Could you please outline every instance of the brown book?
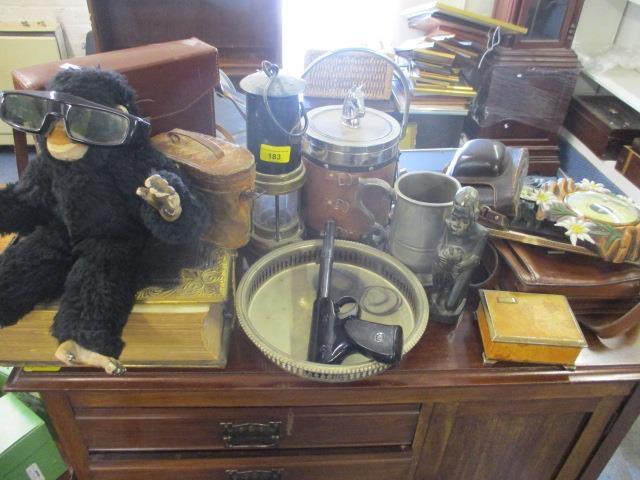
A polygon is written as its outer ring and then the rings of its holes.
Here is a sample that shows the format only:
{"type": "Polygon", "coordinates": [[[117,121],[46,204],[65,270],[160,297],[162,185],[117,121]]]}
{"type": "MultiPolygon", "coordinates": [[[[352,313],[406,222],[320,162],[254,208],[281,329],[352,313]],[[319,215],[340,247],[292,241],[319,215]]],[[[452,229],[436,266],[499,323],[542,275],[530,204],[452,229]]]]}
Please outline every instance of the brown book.
{"type": "Polygon", "coordinates": [[[425,85],[440,86],[444,86],[444,87],[453,85],[455,82],[445,80],[441,80],[429,78],[416,78],[412,80],[414,81],[414,86],[425,85]]]}
{"type": "Polygon", "coordinates": [[[434,1],[427,4],[422,4],[415,7],[404,10],[403,13],[408,19],[409,24],[412,28],[416,28],[413,24],[417,23],[426,17],[444,18],[453,22],[463,24],[472,28],[488,30],[499,27],[505,34],[526,34],[528,29],[519,25],[494,18],[467,10],[458,8],[441,1],[434,1]]]}
{"type": "MultiPolygon", "coordinates": [[[[157,258],[164,264],[153,272],[151,286],[142,289],[138,292],[135,304],[123,333],[123,340],[126,344],[120,359],[125,366],[191,366],[222,367],[226,365],[226,340],[230,326],[225,323],[223,309],[228,293],[232,260],[229,251],[216,248],[203,242],[188,250],[180,251],[172,256],[163,255],[157,258]],[[174,262],[179,263],[180,268],[175,268],[174,262]]],[[[58,347],[56,339],[50,335],[50,328],[58,305],[39,305],[19,321],[16,325],[0,330],[0,364],[21,365],[60,365],[53,355],[58,347]]]]}
{"type": "Polygon", "coordinates": [[[459,57],[462,57],[468,59],[474,59],[478,57],[479,53],[473,50],[464,48],[454,43],[447,40],[446,40],[436,42],[436,47],[454,54],[459,57]]]}
{"type": "Polygon", "coordinates": [[[417,80],[428,79],[443,81],[449,82],[450,84],[454,84],[460,81],[460,77],[456,74],[446,75],[435,73],[420,71],[417,76],[417,80]]]}
{"type": "Polygon", "coordinates": [[[433,63],[416,60],[414,60],[412,65],[421,71],[445,75],[450,75],[459,73],[459,69],[454,68],[440,65],[433,64],[433,63]]]}
{"type": "Polygon", "coordinates": [[[486,359],[522,362],[573,365],[580,352],[587,344],[581,330],[565,296],[558,295],[485,290],[480,290],[480,303],[476,313],[486,359]]]}
{"type": "Polygon", "coordinates": [[[487,30],[469,27],[461,23],[453,22],[443,18],[427,17],[421,24],[419,29],[423,31],[429,36],[453,34],[457,39],[472,42],[478,48],[486,48],[487,40],[487,30]]]}
{"type": "Polygon", "coordinates": [[[411,103],[413,105],[454,105],[467,105],[471,101],[467,98],[461,97],[437,96],[432,96],[430,97],[416,97],[412,98],[411,103]]]}
{"type": "Polygon", "coordinates": [[[473,98],[476,96],[476,92],[472,90],[450,88],[434,86],[421,86],[415,88],[414,93],[414,98],[419,97],[442,96],[473,98]]]}
{"type": "Polygon", "coordinates": [[[433,48],[425,48],[423,49],[414,49],[413,54],[414,61],[416,60],[430,63],[443,66],[451,67],[455,59],[455,55],[450,53],[440,51],[433,48]]]}

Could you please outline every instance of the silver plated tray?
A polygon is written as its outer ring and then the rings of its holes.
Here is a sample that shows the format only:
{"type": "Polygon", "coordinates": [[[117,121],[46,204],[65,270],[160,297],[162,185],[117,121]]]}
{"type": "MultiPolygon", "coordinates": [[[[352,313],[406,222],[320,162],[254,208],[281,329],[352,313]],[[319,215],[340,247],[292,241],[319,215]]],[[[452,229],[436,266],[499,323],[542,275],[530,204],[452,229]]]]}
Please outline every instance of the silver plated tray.
{"type": "MultiPolygon", "coordinates": [[[[306,361],[312,313],[319,273],[318,261],[322,244],[321,240],[310,240],[284,246],[259,259],[244,275],[239,285],[236,297],[236,307],[240,325],[251,340],[267,357],[283,369],[302,377],[331,382],[344,382],[358,380],[383,371],[390,366],[369,359],[358,353],[350,354],[340,365],[329,365],[306,361]]],[[[415,346],[425,331],[429,314],[427,296],[420,282],[412,272],[388,254],[359,243],[337,240],[335,246],[331,294],[334,301],[346,295],[355,297],[361,303],[363,319],[381,323],[402,325],[404,339],[403,356],[415,346]]]]}

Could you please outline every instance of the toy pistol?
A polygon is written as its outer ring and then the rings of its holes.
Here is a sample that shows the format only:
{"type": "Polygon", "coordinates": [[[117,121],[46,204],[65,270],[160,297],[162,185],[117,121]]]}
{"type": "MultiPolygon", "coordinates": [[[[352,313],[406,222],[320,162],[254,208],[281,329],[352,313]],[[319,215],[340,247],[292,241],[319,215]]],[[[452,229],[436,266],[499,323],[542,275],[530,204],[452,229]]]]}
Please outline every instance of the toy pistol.
{"type": "Polygon", "coordinates": [[[385,325],[360,319],[361,308],[354,297],[344,297],[335,302],[330,297],[330,290],[334,248],[335,222],[330,219],[326,224],[320,260],[320,271],[317,297],[313,306],[313,315],[307,360],[315,362],[329,364],[339,364],[348,354],[357,351],[379,362],[393,364],[400,360],[403,344],[403,336],[401,327],[396,325],[385,325]],[[343,317],[339,317],[341,308],[351,304],[355,306],[356,313],[343,317]]]}

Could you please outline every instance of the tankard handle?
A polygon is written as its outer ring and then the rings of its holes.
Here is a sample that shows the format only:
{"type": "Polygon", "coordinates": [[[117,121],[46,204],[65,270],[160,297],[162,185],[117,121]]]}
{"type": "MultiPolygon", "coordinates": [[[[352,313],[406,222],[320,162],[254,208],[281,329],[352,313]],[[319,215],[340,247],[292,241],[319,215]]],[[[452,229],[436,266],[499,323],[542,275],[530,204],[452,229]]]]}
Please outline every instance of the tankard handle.
{"type": "Polygon", "coordinates": [[[382,194],[387,196],[392,203],[395,199],[396,195],[394,189],[384,180],[377,178],[360,178],[358,180],[358,184],[356,194],[356,208],[360,210],[366,218],[369,226],[369,230],[363,237],[379,236],[384,237],[389,222],[384,226],[377,222],[374,215],[365,205],[363,199],[365,192],[369,189],[376,189],[382,192],[382,194]]]}

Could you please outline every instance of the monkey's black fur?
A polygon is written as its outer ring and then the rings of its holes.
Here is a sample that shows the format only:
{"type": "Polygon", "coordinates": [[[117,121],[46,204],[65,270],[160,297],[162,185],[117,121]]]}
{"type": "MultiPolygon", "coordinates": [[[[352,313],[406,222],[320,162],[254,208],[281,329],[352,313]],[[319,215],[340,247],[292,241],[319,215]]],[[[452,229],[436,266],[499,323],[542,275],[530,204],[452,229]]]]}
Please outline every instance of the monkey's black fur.
{"type": "MultiPolygon", "coordinates": [[[[134,302],[143,249],[154,240],[170,244],[191,243],[207,226],[207,214],[196,194],[192,192],[171,161],[152,148],[148,138],[138,138],[135,143],[117,147],[90,147],[84,157],[77,161],[59,161],[49,155],[42,140],[42,153],[30,163],[21,179],[0,192],[0,234],[17,232],[22,238],[0,255],[0,328],[12,325],[39,303],[60,297],[60,306],[52,327],[52,334],[61,342],[71,339],[89,350],[117,358],[123,349],[121,333],[134,302]],[[144,184],[146,178],[154,174],[162,176],[179,194],[183,211],[178,220],[168,223],[157,211],[136,195],[136,189],[144,184]]],[[[60,71],[47,88],[68,93],[111,107],[123,104],[131,114],[136,114],[135,93],[121,74],[95,69],[60,71]]]]}

